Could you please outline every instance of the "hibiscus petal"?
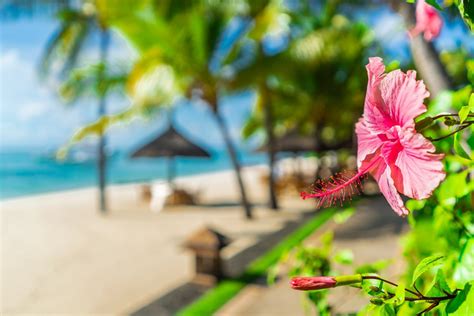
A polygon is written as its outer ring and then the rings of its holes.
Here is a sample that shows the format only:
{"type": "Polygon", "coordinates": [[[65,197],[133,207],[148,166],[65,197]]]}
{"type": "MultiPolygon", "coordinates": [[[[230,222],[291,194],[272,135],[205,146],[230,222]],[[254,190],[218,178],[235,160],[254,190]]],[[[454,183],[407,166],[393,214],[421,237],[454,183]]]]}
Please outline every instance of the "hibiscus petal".
{"type": "Polygon", "coordinates": [[[357,164],[359,168],[361,167],[363,162],[368,158],[366,157],[376,152],[383,144],[382,140],[378,137],[377,132],[370,129],[365,123],[365,119],[360,119],[358,123],[356,123],[355,130],[357,137],[358,143],[357,164]]]}
{"type": "Polygon", "coordinates": [[[393,125],[398,125],[402,127],[414,127],[415,124],[414,119],[418,116],[427,111],[426,107],[423,103],[423,100],[430,95],[429,94],[422,80],[416,80],[416,71],[409,71],[405,74],[399,70],[395,70],[386,75],[380,83],[380,91],[384,106],[384,110],[393,122],[393,125]]]}
{"type": "Polygon", "coordinates": [[[391,174],[391,170],[385,162],[382,159],[376,169],[371,172],[376,180],[379,186],[380,191],[384,196],[389,204],[396,213],[401,216],[405,216],[409,214],[408,209],[404,205],[403,201],[395,186],[394,181],[391,174]]]}
{"type": "Polygon", "coordinates": [[[382,132],[386,129],[393,125],[390,119],[384,111],[382,107],[383,103],[379,87],[380,84],[385,75],[384,73],[385,69],[382,58],[378,57],[369,58],[369,62],[366,67],[368,75],[368,82],[364,107],[364,112],[363,116],[367,126],[374,131],[382,132]]]}
{"type": "Polygon", "coordinates": [[[406,196],[417,199],[424,199],[430,197],[433,191],[445,177],[444,167],[441,161],[445,155],[439,154],[434,154],[435,148],[430,141],[414,130],[405,130],[400,139],[401,149],[395,161],[395,165],[401,172],[400,174],[392,171],[393,176],[398,190],[406,196]]]}

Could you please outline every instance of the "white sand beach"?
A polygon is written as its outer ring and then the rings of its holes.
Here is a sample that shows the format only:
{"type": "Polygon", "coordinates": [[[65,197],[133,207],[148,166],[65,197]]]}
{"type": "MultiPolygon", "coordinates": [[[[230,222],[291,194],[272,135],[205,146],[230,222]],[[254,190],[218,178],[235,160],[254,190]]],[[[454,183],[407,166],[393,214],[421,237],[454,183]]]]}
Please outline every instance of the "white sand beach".
{"type": "Polygon", "coordinates": [[[200,206],[168,207],[160,213],[151,212],[148,204],[139,199],[140,184],[112,186],[107,189],[111,212],[101,216],[97,210],[97,191],[92,188],[12,199],[1,203],[1,233],[2,237],[1,262],[1,310],[3,315],[51,313],[70,314],[126,314],[136,310],[175,286],[189,279],[193,274],[193,259],[191,254],[182,247],[183,241],[194,231],[207,224],[245,244],[264,232],[278,230],[285,222],[312,208],[312,204],[301,201],[296,197],[282,200],[283,208],[278,214],[261,205],[265,202],[266,193],[260,182],[266,168],[262,166],[244,168],[244,177],[252,202],[260,206],[255,207],[256,220],[249,221],[244,218],[242,209],[237,205],[238,197],[233,173],[229,171],[179,178],[176,184],[193,192],[198,192],[200,206]]]}

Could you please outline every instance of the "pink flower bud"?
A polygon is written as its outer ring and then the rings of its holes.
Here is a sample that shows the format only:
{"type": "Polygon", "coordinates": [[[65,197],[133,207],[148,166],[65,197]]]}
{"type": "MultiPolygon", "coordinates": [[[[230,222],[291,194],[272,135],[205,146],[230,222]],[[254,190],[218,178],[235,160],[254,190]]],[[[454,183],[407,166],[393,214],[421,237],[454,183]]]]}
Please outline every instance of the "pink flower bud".
{"type": "Polygon", "coordinates": [[[292,288],[298,290],[315,290],[322,289],[331,288],[335,287],[337,283],[335,278],[331,277],[320,276],[318,277],[295,277],[291,279],[290,283],[292,288]]]}

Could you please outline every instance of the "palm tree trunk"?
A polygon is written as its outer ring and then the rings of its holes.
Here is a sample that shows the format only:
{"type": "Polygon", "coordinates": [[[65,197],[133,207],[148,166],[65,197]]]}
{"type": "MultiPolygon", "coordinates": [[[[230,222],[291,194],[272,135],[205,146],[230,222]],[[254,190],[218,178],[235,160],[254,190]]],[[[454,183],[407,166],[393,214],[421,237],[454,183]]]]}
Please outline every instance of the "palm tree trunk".
{"type": "MultiPolygon", "coordinates": [[[[98,146],[98,159],[97,164],[98,176],[99,198],[99,208],[102,213],[104,213],[107,211],[106,188],[106,156],[105,149],[106,141],[105,137],[102,133],[99,137],[98,146]]],[[[110,38],[107,30],[103,29],[100,34],[100,62],[102,67],[102,71],[99,78],[99,87],[103,79],[106,65],[110,38]]],[[[101,117],[106,114],[106,91],[100,91],[99,103],[98,108],[98,116],[101,117]]]]}
{"type": "Polygon", "coordinates": [[[223,136],[227,151],[231,159],[231,160],[237,180],[240,193],[241,197],[241,204],[244,209],[246,218],[251,219],[252,217],[252,208],[248,200],[243,180],[241,173],[241,167],[237,157],[237,153],[232,142],[229,132],[223,117],[218,111],[218,107],[213,105],[215,115],[220,131],[223,136]]]}
{"type": "Polygon", "coordinates": [[[276,154],[274,129],[273,114],[272,104],[270,99],[266,85],[261,88],[262,97],[264,98],[264,104],[265,128],[267,139],[267,151],[269,162],[269,180],[268,184],[269,194],[269,207],[274,210],[278,210],[279,208],[276,194],[275,185],[275,170],[276,154]]]}
{"type": "MultiPolygon", "coordinates": [[[[448,90],[453,86],[446,70],[440,60],[438,52],[432,43],[425,40],[421,34],[410,40],[410,46],[415,65],[430,91],[432,97],[436,97],[442,91],[448,90]]],[[[402,17],[408,30],[416,24],[415,11],[415,6],[409,4],[404,1],[400,2],[398,0],[395,6],[402,17]]]]}

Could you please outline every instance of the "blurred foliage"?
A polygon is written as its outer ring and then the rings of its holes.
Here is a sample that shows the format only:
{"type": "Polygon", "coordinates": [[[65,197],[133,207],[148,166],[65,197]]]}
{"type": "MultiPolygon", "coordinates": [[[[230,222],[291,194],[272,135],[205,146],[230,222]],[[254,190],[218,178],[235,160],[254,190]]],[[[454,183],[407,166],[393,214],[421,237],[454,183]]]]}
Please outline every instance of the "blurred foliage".
{"type": "MultiPolygon", "coordinates": [[[[243,130],[243,136],[247,138],[259,132],[264,126],[264,117],[262,110],[269,104],[272,108],[275,131],[280,135],[296,128],[303,134],[313,135],[328,145],[338,144],[352,137],[352,128],[362,109],[365,85],[365,71],[363,67],[373,42],[372,33],[365,24],[352,22],[337,12],[338,1],[324,1],[322,10],[317,12],[305,2],[297,9],[281,9],[277,16],[285,15],[285,27],[280,26],[280,33],[285,33],[289,43],[276,52],[265,53],[265,40],[268,36],[254,37],[255,33],[263,33],[250,31],[249,36],[242,39],[241,47],[257,41],[258,49],[254,49],[254,55],[246,65],[239,63],[229,83],[232,88],[245,88],[254,87],[258,95],[254,111],[243,130]]],[[[254,28],[259,28],[258,23],[254,23],[254,28]]]]}

